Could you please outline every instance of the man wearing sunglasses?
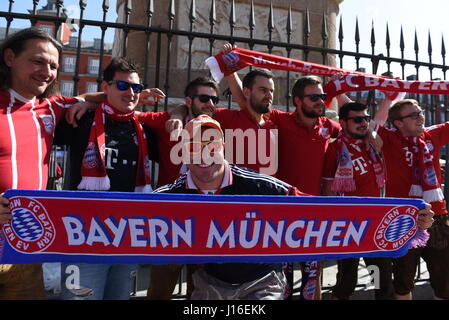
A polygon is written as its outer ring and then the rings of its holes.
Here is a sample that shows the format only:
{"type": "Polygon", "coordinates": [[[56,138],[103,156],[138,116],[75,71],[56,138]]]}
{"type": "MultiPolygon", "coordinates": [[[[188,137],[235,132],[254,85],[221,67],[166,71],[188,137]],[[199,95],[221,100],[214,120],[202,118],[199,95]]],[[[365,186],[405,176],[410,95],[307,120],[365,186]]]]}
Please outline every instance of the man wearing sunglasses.
{"type": "MultiPolygon", "coordinates": [[[[304,195],[295,188],[279,180],[227,162],[224,157],[224,135],[219,123],[206,115],[201,115],[186,123],[182,142],[189,157],[184,158],[188,171],[171,184],[160,188],[155,191],[164,193],[240,195],[250,194],[267,195],[304,195]]],[[[191,298],[195,300],[234,300],[238,299],[247,300],[283,300],[286,282],[281,263],[208,263],[193,273],[194,288],[191,298]]]]}
{"type": "Polygon", "coordinates": [[[416,100],[410,99],[405,99],[394,104],[389,111],[388,118],[391,125],[391,129],[380,127],[378,132],[383,141],[383,152],[388,177],[386,185],[386,197],[414,197],[421,198],[432,205],[432,209],[435,213],[435,222],[429,230],[430,238],[426,246],[409,250],[405,256],[393,260],[394,286],[397,299],[411,299],[417,265],[421,256],[426,262],[435,299],[449,299],[449,237],[449,225],[445,200],[441,188],[442,176],[439,161],[441,147],[449,142],[449,122],[438,124],[428,128],[424,128],[425,120],[423,111],[416,100]]]}
{"type": "Polygon", "coordinates": [[[243,80],[243,85],[242,94],[246,107],[239,110],[224,108],[212,108],[212,103],[218,103],[218,99],[213,99],[209,96],[202,97],[199,93],[187,95],[191,99],[186,98],[187,110],[180,108],[174,115],[178,117],[184,117],[187,112],[189,117],[201,114],[200,112],[211,116],[220,123],[221,127],[229,133],[233,133],[229,137],[229,149],[226,155],[228,161],[270,175],[275,175],[277,170],[277,156],[273,150],[277,140],[276,127],[266,114],[270,111],[273,100],[274,88],[273,75],[270,71],[262,69],[255,69],[247,74],[243,80]],[[200,108],[195,105],[200,102],[203,107],[200,108]],[[204,103],[209,103],[205,107],[204,103]],[[205,102],[200,101],[203,98],[205,102]]]}
{"type": "MultiPolygon", "coordinates": [[[[306,76],[297,80],[292,89],[293,102],[295,106],[295,112],[285,112],[272,108],[267,109],[263,117],[269,120],[272,125],[278,129],[278,169],[276,173],[276,177],[312,195],[320,195],[321,189],[321,176],[325,154],[330,138],[336,138],[340,129],[340,125],[324,116],[325,102],[326,97],[323,91],[321,79],[314,76],[306,76]]],[[[241,82],[237,74],[233,73],[227,77],[228,83],[234,97],[243,111],[247,108],[248,102],[243,92],[241,82]]],[[[309,283],[316,282],[317,290],[311,290],[313,294],[306,296],[302,293],[301,296],[308,299],[320,299],[321,295],[319,287],[319,272],[320,268],[316,262],[310,262],[303,266],[303,275],[314,274],[318,275],[309,283]]],[[[303,292],[307,281],[303,281],[301,291],[303,292]]]]}
{"type": "MultiPolygon", "coordinates": [[[[175,110],[181,109],[186,113],[166,112],[147,112],[138,114],[139,121],[151,128],[157,137],[157,145],[159,153],[159,172],[157,182],[157,186],[161,186],[172,182],[179,177],[182,164],[171,159],[171,151],[178,143],[179,133],[185,123],[189,120],[199,115],[204,114],[212,116],[215,112],[215,107],[218,102],[218,85],[211,79],[204,77],[198,77],[190,82],[185,89],[185,105],[175,110]]],[[[143,95],[146,96],[147,92],[144,91],[143,95]]]]}
{"type": "MultiPolygon", "coordinates": [[[[76,129],[66,125],[58,127],[58,136],[57,143],[70,145],[70,174],[68,180],[69,189],[76,190],[105,191],[140,192],[151,192],[150,170],[148,146],[148,142],[142,126],[139,122],[134,112],[139,100],[140,94],[143,88],[138,73],[138,67],[133,61],[123,58],[114,58],[103,72],[103,81],[101,86],[106,98],[94,111],[85,114],[80,120],[76,129]]],[[[63,299],[109,300],[127,300],[131,291],[131,274],[137,269],[137,265],[70,263],[62,263],[62,285],[61,294],[63,299]],[[80,279],[80,288],[68,288],[65,280],[71,275],[65,272],[76,265],[79,271],[80,279]]]]}
{"type": "MultiPolygon", "coordinates": [[[[382,161],[372,146],[367,151],[364,140],[369,132],[368,126],[371,118],[368,114],[366,105],[356,102],[348,102],[339,109],[339,121],[342,128],[337,139],[330,145],[326,152],[323,169],[323,195],[330,196],[346,196],[379,197],[383,196],[385,181],[382,161]]],[[[356,286],[358,278],[357,274],[359,262],[359,258],[338,259],[338,270],[336,284],[332,292],[333,298],[340,300],[349,300],[356,286]]],[[[366,266],[373,265],[379,267],[380,287],[375,289],[375,300],[385,300],[393,298],[392,272],[391,259],[387,258],[364,258],[366,266]]]]}

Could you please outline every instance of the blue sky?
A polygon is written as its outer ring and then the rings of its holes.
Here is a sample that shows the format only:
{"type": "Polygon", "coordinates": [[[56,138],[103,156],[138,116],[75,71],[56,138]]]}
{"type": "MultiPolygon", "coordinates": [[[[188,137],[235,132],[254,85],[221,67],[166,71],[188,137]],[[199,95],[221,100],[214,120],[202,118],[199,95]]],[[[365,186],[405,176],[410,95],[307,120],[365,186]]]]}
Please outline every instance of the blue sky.
{"type": "MultiPolygon", "coordinates": [[[[102,0],[88,0],[86,8],[84,12],[84,19],[93,20],[102,20],[103,17],[102,0]]],[[[64,8],[66,8],[68,17],[73,18],[79,18],[80,14],[79,5],[79,0],[64,0],[64,8]]],[[[32,0],[15,0],[13,7],[13,12],[28,13],[27,9],[32,9],[32,0]]],[[[101,37],[101,29],[98,27],[86,27],[83,31],[83,40],[90,41],[95,37],[101,37]]],[[[115,22],[117,17],[116,10],[116,0],[110,0],[110,7],[106,19],[110,22],[115,22]]],[[[19,28],[26,27],[30,25],[29,21],[21,20],[14,20],[12,24],[12,28],[19,28]]],[[[0,0],[0,11],[8,11],[9,5],[9,0],[0,0]]],[[[114,33],[112,29],[108,29],[106,33],[106,42],[112,42],[113,40],[114,33]]],[[[39,3],[38,8],[40,8],[47,3],[47,0],[40,0],[39,3]]],[[[6,23],[5,19],[0,19],[0,26],[5,26],[6,23]]]]}
{"type": "MultiPolygon", "coordinates": [[[[343,50],[355,51],[355,44],[354,40],[356,16],[358,20],[361,40],[360,45],[360,52],[371,53],[370,39],[372,22],[374,22],[376,41],[376,50],[374,54],[387,53],[385,42],[386,36],[386,26],[388,22],[391,45],[391,56],[400,58],[401,53],[399,48],[400,28],[403,27],[406,59],[415,60],[414,44],[415,28],[418,36],[419,52],[419,61],[429,62],[428,49],[428,35],[430,29],[432,49],[432,62],[442,64],[441,51],[441,43],[443,34],[446,49],[449,56],[449,25],[446,20],[449,10],[449,0],[444,0],[344,0],[340,6],[340,13],[337,20],[338,26],[340,15],[343,17],[343,27],[345,39],[343,50]]],[[[431,79],[427,68],[421,68],[419,76],[423,80],[431,79]]],[[[401,76],[401,70],[399,65],[391,65],[395,76],[401,76]]],[[[371,72],[371,61],[361,61],[362,65],[367,67],[367,72],[371,72]]],[[[406,76],[415,73],[415,67],[406,67],[406,76]]],[[[435,71],[433,77],[444,78],[441,72],[435,71]]],[[[379,67],[386,70],[385,64],[379,67]]],[[[355,65],[352,60],[350,66],[355,65]]]]}
{"type": "MultiPolygon", "coordinates": [[[[361,52],[371,53],[370,41],[371,25],[374,20],[376,40],[376,54],[382,53],[386,56],[385,37],[387,20],[389,26],[391,45],[391,56],[400,57],[399,43],[400,27],[403,26],[406,50],[405,58],[415,60],[415,54],[413,49],[415,27],[418,35],[420,52],[419,61],[428,61],[427,48],[429,29],[431,33],[433,55],[431,60],[435,63],[442,63],[441,53],[441,40],[444,33],[445,44],[449,55],[449,25],[446,21],[449,10],[449,0],[344,0],[340,6],[340,14],[337,18],[337,27],[341,14],[344,23],[343,27],[345,37],[344,50],[355,52],[354,35],[356,16],[358,20],[361,39],[360,48],[361,52]]],[[[102,0],[88,0],[87,8],[85,12],[85,19],[102,20],[102,0]]],[[[64,4],[70,17],[79,18],[79,0],[65,0],[64,4]]],[[[16,0],[14,4],[14,11],[25,13],[27,9],[32,7],[32,0],[16,0]]],[[[83,32],[83,40],[90,40],[100,33],[100,28],[87,27],[83,32]]],[[[107,21],[115,21],[116,17],[115,8],[116,0],[110,0],[110,9],[107,17],[107,21]]],[[[30,23],[26,21],[14,20],[12,27],[26,27],[30,23]]],[[[8,11],[9,0],[0,0],[0,11],[8,11]]],[[[366,67],[367,72],[371,72],[371,61],[360,60],[361,67],[366,67]]],[[[344,62],[346,68],[354,68],[354,60],[350,58],[345,58],[344,62]]],[[[420,73],[420,78],[424,80],[429,78],[429,72],[424,68],[420,73]]],[[[398,65],[391,65],[396,76],[401,76],[401,71],[398,65]]],[[[106,36],[110,42],[113,38],[113,30],[108,30],[106,36]]],[[[415,72],[414,67],[407,67],[406,76],[415,72]]],[[[442,77],[442,73],[435,71],[434,77],[442,77]]],[[[39,7],[46,3],[46,0],[39,0],[39,7]]],[[[0,27],[5,25],[5,19],[0,19],[0,27]]],[[[381,64],[380,68],[381,72],[386,70],[386,66],[381,64]]]]}

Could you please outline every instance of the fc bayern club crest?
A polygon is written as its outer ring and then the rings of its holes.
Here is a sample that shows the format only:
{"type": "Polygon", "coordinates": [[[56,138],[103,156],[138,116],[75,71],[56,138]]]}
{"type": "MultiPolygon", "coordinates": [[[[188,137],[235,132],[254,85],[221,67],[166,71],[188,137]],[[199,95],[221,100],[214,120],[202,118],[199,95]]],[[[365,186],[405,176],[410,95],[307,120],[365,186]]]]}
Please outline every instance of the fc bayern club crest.
{"type": "Polygon", "coordinates": [[[239,63],[240,59],[238,54],[231,52],[228,53],[224,55],[223,56],[223,60],[229,72],[234,72],[238,70],[239,68],[239,63]]]}
{"type": "Polygon", "coordinates": [[[39,202],[31,198],[21,197],[15,197],[10,199],[10,207],[13,217],[12,222],[4,225],[3,228],[4,235],[11,247],[20,252],[29,253],[38,252],[44,250],[50,246],[54,240],[56,236],[55,228],[44,206],[39,202]]]}
{"type": "Polygon", "coordinates": [[[53,134],[54,126],[53,117],[50,115],[44,115],[40,117],[44,126],[45,130],[48,134],[53,134]]]}
{"type": "Polygon", "coordinates": [[[417,231],[417,227],[415,218],[418,214],[418,210],[416,208],[408,206],[401,206],[392,209],[385,215],[376,230],[374,237],[375,244],[379,249],[392,250],[400,249],[408,240],[412,239],[417,231]]]}
{"type": "Polygon", "coordinates": [[[87,169],[92,169],[98,167],[97,152],[97,148],[95,143],[93,142],[89,142],[84,154],[84,156],[82,162],[83,167],[87,169]]]}

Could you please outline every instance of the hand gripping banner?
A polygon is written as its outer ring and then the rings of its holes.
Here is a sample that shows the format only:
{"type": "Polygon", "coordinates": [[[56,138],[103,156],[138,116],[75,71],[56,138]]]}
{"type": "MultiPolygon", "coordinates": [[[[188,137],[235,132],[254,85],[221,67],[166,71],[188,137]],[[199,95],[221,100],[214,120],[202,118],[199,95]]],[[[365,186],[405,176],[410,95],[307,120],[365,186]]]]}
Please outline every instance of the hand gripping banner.
{"type": "Polygon", "coordinates": [[[12,223],[2,225],[0,263],[80,262],[97,263],[126,263],[173,264],[216,262],[287,262],[345,258],[350,257],[397,257],[405,254],[418,229],[416,223],[418,213],[425,205],[422,200],[415,199],[336,197],[248,196],[125,193],[104,192],[8,190],[5,195],[10,201],[13,218],[12,223]]]}

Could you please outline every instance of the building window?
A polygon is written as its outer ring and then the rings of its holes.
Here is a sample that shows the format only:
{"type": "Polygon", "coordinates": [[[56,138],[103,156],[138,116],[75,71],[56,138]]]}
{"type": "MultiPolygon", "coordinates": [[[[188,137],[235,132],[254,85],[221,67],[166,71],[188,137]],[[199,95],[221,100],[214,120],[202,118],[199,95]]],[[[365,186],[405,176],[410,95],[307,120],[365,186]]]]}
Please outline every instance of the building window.
{"type": "Polygon", "coordinates": [[[43,25],[39,25],[39,28],[45,31],[50,35],[53,36],[54,34],[54,27],[50,25],[46,25],[42,24],[43,25]]]}
{"type": "Polygon", "coordinates": [[[86,85],[86,92],[96,92],[98,91],[97,86],[97,82],[87,82],[86,85]]]}
{"type": "Polygon", "coordinates": [[[74,82],[72,81],[62,80],[61,83],[60,90],[61,88],[61,94],[64,96],[73,96],[74,94],[74,82]]]}
{"type": "Polygon", "coordinates": [[[99,68],[99,62],[100,62],[98,58],[89,58],[88,63],[88,73],[91,74],[98,74],[99,68]]]}
{"type": "Polygon", "coordinates": [[[65,55],[63,59],[63,71],[66,72],[75,72],[76,58],[75,56],[69,55],[65,55]]]}

